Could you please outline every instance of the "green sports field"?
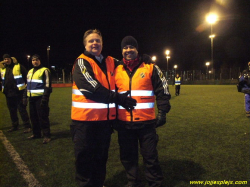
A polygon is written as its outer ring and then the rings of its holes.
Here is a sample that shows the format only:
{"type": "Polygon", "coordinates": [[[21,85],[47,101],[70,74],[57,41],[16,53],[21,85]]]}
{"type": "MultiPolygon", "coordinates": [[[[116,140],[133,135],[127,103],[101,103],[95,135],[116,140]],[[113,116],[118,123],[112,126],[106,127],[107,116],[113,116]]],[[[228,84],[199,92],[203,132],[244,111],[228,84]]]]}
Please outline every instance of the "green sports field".
{"type": "MultiPolygon", "coordinates": [[[[157,129],[160,139],[158,145],[159,158],[165,178],[165,185],[178,187],[193,186],[204,186],[202,185],[191,185],[189,181],[248,181],[247,185],[230,185],[233,186],[249,186],[250,182],[250,118],[245,117],[244,102],[244,94],[238,93],[235,85],[182,85],[180,96],[174,96],[174,87],[170,86],[170,91],[172,95],[171,103],[172,108],[167,117],[167,122],[164,126],[157,129]]],[[[6,132],[11,126],[11,122],[4,95],[0,93],[0,103],[1,109],[0,130],[17,152],[30,172],[42,187],[75,187],[77,186],[74,180],[74,156],[73,145],[69,131],[71,99],[71,88],[54,88],[51,97],[50,104],[51,112],[50,117],[51,123],[52,141],[46,145],[42,145],[42,139],[28,140],[27,137],[31,134],[23,134],[21,130],[11,133],[6,132]]],[[[0,141],[0,187],[24,187],[28,186],[27,179],[23,179],[23,170],[21,172],[5,148],[5,142],[0,141]]],[[[107,165],[106,187],[122,187],[126,182],[125,172],[119,160],[119,147],[117,141],[117,133],[112,134],[112,140],[109,152],[109,159],[107,165]]],[[[144,180],[142,160],[140,163],[142,176],[144,180]]]]}

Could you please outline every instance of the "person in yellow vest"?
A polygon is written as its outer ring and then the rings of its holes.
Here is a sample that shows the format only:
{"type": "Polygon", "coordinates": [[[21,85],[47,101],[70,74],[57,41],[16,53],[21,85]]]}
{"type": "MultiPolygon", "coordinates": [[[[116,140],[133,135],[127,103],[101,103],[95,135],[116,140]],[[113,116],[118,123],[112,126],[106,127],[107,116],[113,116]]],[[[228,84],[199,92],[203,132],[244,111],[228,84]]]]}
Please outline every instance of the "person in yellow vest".
{"type": "Polygon", "coordinates": [[[40,56],[36,54],[31,57],[32,61],[33,68],[28,72],[27,79],[27,94],[24,98],[24,101],[28,96],[29,100],[29,110],[32,127],[33,135],[27,138],[30,139],[34,139],[41,138],[43,135],[43,144],[48,144],[51,140],[50,124],[49,115],[49,101],[50,95],[52,91],[51,82],[51,75],[50,70],[42,65],[40,60],[40,56]]]}
{"type": "Polygon", "coordinates": [[[0,64],[0,72],[1,70],[1,69],[5,67],[5,65],[4,61],[1,61],[0,64]]]}
{"type": "Polygon", "coordinates": [[[169,101],[171,97],[169,91],[167,82],[162,72],[158,66],[153,63],[147,63],[143,60],[143,56],[138,56],[138,44],[135,38],[131,36],[126,36],[121,43],[121,47],[123,59],[117,67],[115,71],[115,83],[119,93],[122,94],[128,90],[131,92],[130,97],[136,99],[137,103],[133,110],[128,111],[123,107],[119,105],[118,108],[118,122],[114,127],[118,132],[118,140],[120,148],[120,159],[126,171],[128,182],[127,187],[140,187],[142,186],[139,174],[138,153],[139,145],[145,168],[145,176],[149,186],[152,187],[161,187],[163,184],[163,175],[159,163],[157,149],[158,136],[156,132],[156,128],[165,124],[166,122],[166,115],[170,110],[171,106],[169,101]],[[155,115],[155,100],[158,110],[157,118],[155,115]]]}
{"type": "Polygon", "coordinates": [[[178,73],[177,73],[173,82],[173,85],[175,85],[175,95],[178,96],[179,96],[180,92],[181,82],[181,78],[178,73]]]}
{"type": "MultiPolygon", "coordinates": [[[[5,64],[4,61],[1,61],[0,64],[0,72],[1,74],[1,70],[5,68],[5,64]]],[[[0,76],[0,87],[2,90],[2,81],[0,76]]]]}
{"type": "Polygon", "coordinates": [[[31,130],[30,120],[26,109],[26,105],[24,105],[22,101],[24,92],[26,85],[27,80],[26,75],[27,77],[27,71],[24,66],[18,63],[16,59],[12,57],[11,58],[9,54],[4,54],[3,57],[4,62],[3,64],[5,65],[1,68],[1,72],[2,92],[5,94],[6,98],[7,105],[9,110],[12,123],[12,128],[8,130],[8,132],[12,132],[18,130],[19,126],[19,122],[17,110],[19,113],[23,122],[24,128],[24,133],[30,132],[31,130]],[[16,62],[16,63],[13,62],[13,58],[16,62]]]}
{"type": "Polygon", "coordinates": [[[127,97],[128,93],[122,94],[115,93],[114,71],[115,67],[115,58],[101,54],[103,45],[102,35],[98,29],[90,29],[85,32],[83,38],[83,43],[85,47],[85,51],[76,60],[73,66],[73,73],[72,102],[71,117],[72,121],[71,126],[71,132],[74,143],[76,175],[76,181],[80,187],[103,187],[106,173],[106,164],[108,157],[108,151],[110,143],[113,123],[116,118],[116,103],[130,110],[136,105],[136,101],[134,99],[127,97]]]}

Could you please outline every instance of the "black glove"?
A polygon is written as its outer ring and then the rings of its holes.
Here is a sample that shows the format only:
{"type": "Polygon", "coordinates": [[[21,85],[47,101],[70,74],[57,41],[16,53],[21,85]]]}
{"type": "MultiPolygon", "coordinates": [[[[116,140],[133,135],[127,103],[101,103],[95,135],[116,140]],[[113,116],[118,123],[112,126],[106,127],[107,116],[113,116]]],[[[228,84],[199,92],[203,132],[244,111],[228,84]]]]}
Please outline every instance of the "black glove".
{"type": "Polygon", "coordinates": [[[27,106],[28,101],[27,98],[23,98],[22,103],[24,106],[27,106]]]}
{"type": "Polygon", "coordinates": [[[48,107],[48,99],[46,98],[42,98],[40,105],[42,107],[48,107]]]}
{"type": "Polygon", "coordinates": [[[156,124],[155,128],[159,127],[165,124],[166,122],[166,112],[164,112],[160,110],[158,112],[156,124]]]}
{"type": "Polygon", "coordinates": [[[122,94],[117,94],[117,104],[122,106],[123,107],[128,111],[130,111],[134,109],[134,106],[136,106],[136,102],[138,102],[134,99],[129,97],[127,97],[130,92],[131,91],[128,91],[122,94]]]}

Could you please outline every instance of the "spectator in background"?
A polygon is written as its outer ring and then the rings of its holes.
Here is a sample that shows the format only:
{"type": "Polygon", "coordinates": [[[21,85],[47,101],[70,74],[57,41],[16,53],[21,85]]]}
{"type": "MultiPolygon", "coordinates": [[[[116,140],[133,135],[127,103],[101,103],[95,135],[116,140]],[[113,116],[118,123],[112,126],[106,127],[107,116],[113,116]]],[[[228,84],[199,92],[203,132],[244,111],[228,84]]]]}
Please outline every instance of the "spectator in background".
{"type": "Polygon", "coordinates": [[[246,116],[249,117],[250,117],[250,62],[248,62],[248,68],[243,71],[242,74],[242,75],[239,80],[239,84],[238,84],[239,86],[238,91],[240,91],[244,93],[245,95],[245,108],[246,116]]]}
{"type": "Polygon", "coordinates": [[[129,110],[119,105],[118,108],[118,122],[114,127],[118,132],[118,139],[120,147],[120,159],[125,169],[128,181],[127,187],[141,187],[142,185],[139,175],[138,150],[139,145],[145,168],[145,174],[149,187],[162,187],[163,179],[162,171],[159,164],[157,148],[158,136],[156,133],[156,128],[165,124],[166,122],[166,113],[168,113],[171,107],[169,101],[171,97],[168,88],[167,82],[160,68],[152,63],[146,63],[145,58],[138,56],[138,44],[135,38],[131,36],[126,36],[121,43],[121,47],[123,58],[120,65],[115,69],[115,81],[119,94],[129,91],[130,97],[136,100],[137,104],[133,110],[129,110]],[[158,109],[157,120],[155,117],[155,95],[158,109]]]}
{"type": "Polygon", "coordinates": [[[27,70],[22,65],[17,62],[16,58],[12,57],[11,58],[9,54],[4,54],[3,57],[3,65],[1,69],[1,73],[2,91],[5,94],[6,98],[7,105],[9,110],[12,123],[12,128],[8,130],[8,132],[12,132],[18,130],[19,126],[19,121],[17,111],[19,111],[21,118],[22,119],[24,128],[25,128],[24,133],[27,133],[31,131],[30,119],[29,118],[28,113],[26,109],[27,103],[23,103],[23,96],[27,81],[27,70]]]}
{"type": "Polygon", "coordinates": [[[177,73],[173,82],[173,84],[175,87],[175,95],[178,96],[179,96],[180,92],[181,82],[181,78],[178,73],[177,73]]]}
{"type": "Polygon", "coordinates": [[[50,70],[42,65],[40,60],[40,56],[36,54],[31,57],[32,61],[33,68],[28,72],[27,79],[27,94],[24,98],[24,102],[26,102],[28,96],[29,100],[29,109],[30,117],[32,125],[33,135],[27,138],[32,139],[41,138],[43,134],[44,139],[43,140],[43,144],[48,144],[51,140],[50,126],[49,113],[49,101],[50,95],[52,91],[51,82],[51,77],[50,70]]]}

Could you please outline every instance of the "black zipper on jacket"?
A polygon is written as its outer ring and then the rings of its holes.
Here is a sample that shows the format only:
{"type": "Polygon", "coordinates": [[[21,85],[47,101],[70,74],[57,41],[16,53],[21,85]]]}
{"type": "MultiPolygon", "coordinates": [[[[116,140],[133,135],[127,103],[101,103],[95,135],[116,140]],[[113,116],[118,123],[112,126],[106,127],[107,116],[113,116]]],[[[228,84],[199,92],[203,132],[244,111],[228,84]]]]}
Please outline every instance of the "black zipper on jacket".
{"type": "MultiPolygon", "coordinates": [[[[34,68],[30,79],[30,91],[31,89],[31,84],[34,73],[34,68]]],[[[31,90],[29,93],[29,97],[31,97],[31,90]]]]}
{"type": "MultiPolygon", "coordinates": [[[[108,77],[108,70],[106,64],[106,57],[105,60],[102,61],[105,63],[106,69],[106,73],[104,72],[105,75],[108,83],[109,90],[111,91],[110,88],[110,83],[108,77]]],[[[109,120],[109,114],[110,112],[109,103],[106,104],[108,105],[107,112],[107,120],[109,120]]]]}
{"type": "MultiPolygon", "coordinates": [[[[132,78],[132,72],[128,72],[129,74],[129,79],[130,77],[129,84],[130,98],[132,98],[131,94],[132,96],[131,92],[132,78]]],[[[131,117],[131,122],[133,122],[133,113],[131,109],[130,113],[131,117]]]]}
{"type": "MultiPolygon", "coordinates": [[[[131,72],[126,68],[125,68],[128,75],[130,79],[129,82],[129,88],[130,94],[130,98],[132,98],[131,90],[132,88],[132,78],[135,73],[140,65],[137,67],[131,72]]],[[[131,117],[131,122],[133,122],[133,112],[131,109],[130,113],[131,117]]]]}
{"type": "MultiPolygon", "coordinates": [[[[110,113],[109,103],[107,104],[108,106],[107,111],[108,109],[107,114],[107,120],[109,120],[109,111],[110,113]]],[[[109,88],[110,91],[110,85],[107,75],[106,76],[109,88]]]]}
{"type": "MultiPolygon", "coordinates": [[[[132,82],[132,78],[135,73],[139,67],[140,67],[143,62],[142,62],[140,58],[140,62],[132,71],[131,73],[130,69],[129,71],[125,64],[123,66],[127,73],[130,79],[129,82],[129,86],[130,96],[132,99],[131,92],[132,82]]],[[[133,113],[131,109],[130,113],[131,117],[131,122],[133,122],[133,113]]]]}
{"type": "MultiPolygon", "coordinates": [[[[102,62],[99,62],[95,57],[95,56],[92,55],[86,51],[85,50],[83,54],[88,57],[95,61],[95,62],[97,65],[105,75],[108,83],[109,89],[110,91],[110,83],[108,79],[108,72],[107,68],[106,63],[107,56],[103,56],[102,54],[103,57],[102,62]],[[105,72],[102,66],[102,63],[106,64],[105,65],[105,69],[106,67],[105,72]]],[[[108,108],[107,109],[107,120],[109,120],[109,114],[110,112],[109,103],[107,103],[108,108]]]]}

